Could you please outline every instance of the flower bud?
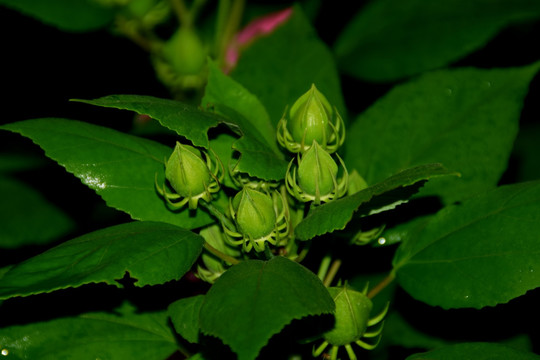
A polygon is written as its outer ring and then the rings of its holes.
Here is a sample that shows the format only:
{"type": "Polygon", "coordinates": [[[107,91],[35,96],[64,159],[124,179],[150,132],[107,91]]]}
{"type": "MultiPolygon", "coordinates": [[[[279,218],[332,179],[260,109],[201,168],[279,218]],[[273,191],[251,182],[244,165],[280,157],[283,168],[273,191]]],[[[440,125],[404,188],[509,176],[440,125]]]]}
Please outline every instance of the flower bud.
{"type": "Polygon", "coordinates": [[[297,171],[295,168],[293,175],[290,174],[290,165],[287,174],[286,184],[290,193],[298,199],[302,201],[314,201],[316,205],[322,202],[327,202],[344,195],[347,189],[348,175],[343,163],[344,175],[338,183],[338,166],[330,154],[326,151],[314,140],[311,147],[299,158],[297,171]]]}
{"type": "Polygon", "coordinates": [[[189,202],[189,209],[196,209],[199,199],[203,199],[208,202],[212,200],[212,193],[219,191],[220,187],[218,176],[224,172],[217,160],[214,164],[205,152],[206,161],[203,160],[201,152],[193,147],[188,145],[183,145],[177,142],[173,152],[166,163],[165,176],[176,193],[170,193],[164,188],[159,187],[156,182],[156,187],[158,191],[167,201],[173,207],[178,208],[189,202]],[[177,203],[171,200],[179,200],[177,203]]]}
{"type": "Polygon", "coordinates": [[[207,53],[201,40],[197,34],[193,29],[185,27],[180,27],[165,44],[163,48],[163,56],[171,65],[177,73],[185,75],[195,75],[199,73],[205,64],[207,53]]]}
{"type": "Polygon", "coordinates": [[[343,120],[335,108],[332,107],[324,95],[313,85],[311,89],[300,97],[293,105],[289,112],[289,120],[284,116],[278,124],[278,128],[277,137],[280,144],[291,152],[305,152],[309,147],[313,141],[317,141],[324,149],[331,153],[336,151],[342,144],[345,136],[343,120]]]}
{"type": "Polygon", "coordinates": [[[247,238],[255,239],[264,238],[273,232],[276,226],[276,221],[277,217],[273,199],[268,194],[246,187],[237,194],[232,201],[232,205],[235,215],[235,221],[240,232],[247,238]]]}
{"type": "Polygon", "coordinates": [[[339,346],[348,344],[361,338],[368,326],[369,316],[373,306],[371,301],[364,293],[356,291],[346,287],[329,287],[328,290],[334,300],[336,307],[335,314],[335,324],[333,329],[325,333],[324,337],[330,344],[339,346]]]}

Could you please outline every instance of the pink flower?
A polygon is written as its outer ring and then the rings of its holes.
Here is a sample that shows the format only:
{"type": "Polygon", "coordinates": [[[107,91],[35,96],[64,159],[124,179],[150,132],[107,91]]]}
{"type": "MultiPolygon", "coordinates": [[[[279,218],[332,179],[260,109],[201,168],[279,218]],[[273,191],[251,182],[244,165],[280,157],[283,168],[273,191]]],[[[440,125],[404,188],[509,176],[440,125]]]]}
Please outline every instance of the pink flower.
{"type": "Polygon", "coordinates": [[[272,32],[289,18],[293,12],[293,8],[291,7],[254,19],[239,32],[238,32],[229,45],[226,55],[224,71],[227,73],[231,71],[237,63],[242,50],[258,38],[272,32]]]}

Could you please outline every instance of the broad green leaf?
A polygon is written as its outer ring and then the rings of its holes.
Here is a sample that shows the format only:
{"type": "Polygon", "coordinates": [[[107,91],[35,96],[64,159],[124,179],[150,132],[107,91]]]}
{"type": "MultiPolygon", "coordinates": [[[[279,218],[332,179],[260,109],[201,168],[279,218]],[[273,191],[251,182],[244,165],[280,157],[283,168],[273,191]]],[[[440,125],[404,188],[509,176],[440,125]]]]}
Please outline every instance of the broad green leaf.
{"type": "Polygon", "coordinates": [[[397,86],[363,113],[347,131],[346,162],[348,166],[357,170],[369,184],[375,183],[402,169],[425,163],[438,162],[462,174],[461,178],[450,177],[426,185],[420,194],[440,196],[445,204],[461,200],[496,185],[505,169],[518,128],[521,109],[529,84],[540,64],[525,67],[487,70],[470,68],[446,70],[429,73],[407,83],[397,86]]]}
{"type": "Polygon", "coordinates": [[[241,85],[221,72],[212,62],[209,69],[209,78],[202,104],[207,107],[214,106],[218,113],[224,107],[228,108],[222,115],[228,115],[228,120],[236,124],[242,133],[242,137],[233,144],[233,148],[242,153],[235,170],[267,180],[282,180],[285,174],[288,163],[284,160],[283,152],[278,148],[276,140],[276,131],[264,107],[257,98],[241,85]]]}
{"type": "Polygon", "coordinates": [[[168,325],[166,312],[144,313],[137,313],[124,307],[118,313],[88,313],[77,316],[57,319],[46,322],[40,322],[19,326],[3,327],[0,331],[0,350],[5,351],[7,359],[71,360],[76,359],[108,359],[161,360],[165,359],[177,350],[175,339],[168,325]]]}
{"type": "Polygon", "coordinates": [[[301,240],[307,240],[326,233],[344,229],[348,222],[352,219],[353,215],[361,206],[365,206],[363,215],[367,215],[371,211],[378,211],[390,205],[390,209],[397,203],[406,200],[411,196],[431,177],[454,174],[443,167],[439,164],[427,164],[408,169],[398,173],[376,184],[349,196],[313,208],[306,217],[299,223],[295,229],[296,236],[301,240]]]}
{"type": "Polygon", "coordinates": [[[114,17],[114,9],[101,6],[95,1],[87,0],[49,0],[45,1],[39,0],[0,0],[0,4],[18,11],[24,14],[35,18],[46,24],[54,26],[64,31],[81,32],[95,30],[106,26],[112,22],[114,17]]]}
{"type": "Polygon", "coordinates": [[[450,341],[434,336],[413,326],[402,316],[396,311],[392,311],[385,317],[383,334],[381,346],[399,346],[408,348],[425,349],[431,349],[450,344],[450,341]]]}
{"type": "Polygon", "coordinates": [[[526,352],[502,345],[494,343],[465,343],[447,346],[434,350],[425,353],[417,354],[407,357],[407,360],[423,360],[427,359],[432,360],[453,360],[457,359],[464,360],[506,360],[510,359],[515,360],[539,360],[540,356],[530,352],[526,352]]]}
{"type": "Polygon", "coordinates": [[[202,304],[204,300],[204,295],[198,295],[192,297],[180,299],[170,305],[168,309],[169,315],[176,331],[179,334],[186,340],[192,343],[198,343],[199,339],[199,315],[202,304]]]}
{"type": "Polygon", "coordinates": [[[537,140],[540,139],[540,124],[534,123],[531,123],[520,126],[520,132],[519,132],[515,142],[513,155],[517,161],[518,165],[516,177],[517,177],[518,181],[527,181],[540,179],[540,158],[536,155],[540,153],[540,142],[537,140]]]}
{"type": "Polygon", "coordinates": [[[73,120],[49,118],[22,121],[1,126],[0,129],[12,131],[29,138],[43,149],[46,155],[60,164],[103,198],[108,206],[127,212],[133,219],[166,222],[186,228],[195,228],[211,223],[213,219],[206,213],[198,210],[195,214],[186,210],[174,212],[170,210],[155,189],[155,174],[164,182],[164,160],[170,156],[172,149],[153,141],[125,134],[111,129],[73,120]]]}
{"type": "Polygon", "coordinates": [[[540,286],[540,278],[538,274],[540,267],[540,249],[538,245],[538,233],[540,229],[540,182],[530,182],[500,187],[466,201],[461,204],[447,207],[436,214],[417,236],[402,244],[396,253],[394,260],[394,266],[399,284],[410,294],[418,300],[445,308],[479,308],[504,303],[540,286]]]}
{"type": "Polygon", "coordinates": [[[334,47],[340,68],[352,76],[372,81],[392,81],[447,65],[482,47],[502,29],[512,23],[540,18],[540,3],[535,0],[447,0],[442,2],[418,0],[373,0],[363,7],[347,26],[337,40],[334,47]]]}
{"type": "Polygon", "coordinates": [[[257,132],[259,138],[263,139],[267,146],[277,153],[280,153],[276,141],[275,129],[265,108],[256,96],[251,93],[244,87],[233,79],[225,74],[217,67],[215,63],[211,62],[209,68],[208,82],[205,88],[205,93],[201,102],[203,107],[209,107],[215,104],[220,104],[233,109],[245,118],[254,128],[257,132]]]}
{"type": "Polygon", "coordinates": [[[172,130],[191,141],[193,145],[208,148],[208,137],[207,133],[209,129],[217,126],[226,119],[224,119],[210,112],[204,112],[188,104],[174,100],[141,95],[111,95],[92,100],[73,99],[75,101],[103,107],[120,109],[133,111],[142,115],[147,115],[158,121],[164,126],[172,130]]]}
{"type": "Polygon", "coordinates": [[[66,234],[73,229],[74,225],[73,221],[62,211],[52,204],[33,188],[11,178],[0,176],[0,199],[2,199],[0,206],[0,248],[13,248],[25,245],[40,244],[45,244],[51,241],[59,239],[58,237],[66,234]]]}
{"type": "Polygon", "coordinates": [[[331,313],[334,309],[334,302],[321,282],[315,275],[301,265],[282,257],[276,257],[268,261],[248,260],[232,267],[219,278],[206,295],[200,313],[200,321],[201,331],[205,334],[218,337],[236,353],[239,360],[255,359],[262,347],[266,345],[270,338],[293,320],[312,315],[331,313]]]}
{"type": "Polygon", "coordinates": [[[13,267],[0,278],[0,299],[49,292],[70,287],[77,287],[85,284],[103,282],[112,285],[121,286],[116,280],[123,278],[126,273],[136,280],[135,285],[140,286],[160,284],[173,280],[178,280],[188,271],[201,253],[203,242],[203,238],[190,231],[182,229],[170,224],[153,222],[133,222],[99,230],[65,242],[41,254],[27,260],[13,267]]]}
{"type": "Polygon", "coordinates": [[[269,35],[258,39],[241,53],[239,61],[231,75],[235,79],[260,99],[266,108],[274,125],[280,120],[287,106],[292,106],[296,99],[309,90],[313,83],[327,97],[331,104],[335,105],[344,117],[345,108],[340,86],[338,73],[331,52],[319,38],[300,8],[295,6],[292,16],[269,35]]]}
{"type": "MultiPolygon", "coordinates": [[[[267,180],[278,180],[283,179],[287,164],[282,160],[283,156],[275,144],[270,147],[268,139],[273,133],[268,134],[267,130],[259,128],[260,122],[255,126],[236,111],[228,106],[214,106],[218,111],[228,116],[225,117],[211,112],[204,112],[186,104],[177,101],[146,96],[128,95],[112,95],[94,100],[76,100],[78,101],[94,105],[135,111],[140,114],[146,114],[157,120],[164,126],[187,138],[196,146],[209,147],[208,130],[223,123],[243,137],[234,143],[234,148],[242,153],[241,162],[241,170],[267,180]]],[[[226,87],[235,85],[229,83],[226,87]]],[[[257,111],[263,110],[259,106],[257,111]]],[[[240,104],[231,104],[235,106],[240,104]]]]}

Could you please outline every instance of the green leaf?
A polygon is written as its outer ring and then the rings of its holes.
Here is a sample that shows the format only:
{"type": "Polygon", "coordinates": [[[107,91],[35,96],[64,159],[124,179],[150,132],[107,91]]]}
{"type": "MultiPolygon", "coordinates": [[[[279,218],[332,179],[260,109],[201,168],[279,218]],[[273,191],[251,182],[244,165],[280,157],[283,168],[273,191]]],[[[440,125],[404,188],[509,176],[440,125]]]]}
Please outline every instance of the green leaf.
{"type": "Polygon", "coordinates": [[[501,187],[466,201],[459,205],[449,206],[437,213],[417,236],[402,244],[395,255],[394,266],[399,284],[410,294],[418,300],[445,308],[480,308],[507,302],[512,299],[540,286],[540,279],[537,274],[540,268],[540,253],[537,234],[540,230],[540,182],[531,182],[501,187]]]}
{"type": "Polygon", "coordinates": [[[87,313],[74,317],[62,318],[44,322],[39,322],[26,325],[0,328],[0,348],[8,353],[7,359],[70,360],[75,359],[106,359],[161,360],[165,359],[177,350],[175,339],[168,325],[166,312],[146,313],[137,313],[124,307],[119,313],[87,313]]]}
{"type": "Polygon", "coordinates": [[[429,334],[416,328],[411,324],[402,316],[396,311],[392,311],[385,317],[382,341],[382,345],[390,347],[391,346],[399,346],[408,348],[427,349],[437,348],[449,344],[449,341],[429,334]]]}
{"type": "Polygon", "coordinates": [[[344,116],[345,108],[340,86],[338,73],[334,62],[332,53],[320,39],[303,13],[300,7],[295,7],[292,16],[269,35],[258,39],[241,53],[239,61],[231,75],[235,79],[260,99],[265,106],[275,127],[282,116],[286,107],[291,105],[314,84],[344,116]]]}
{"type": "Polygon", "coordinates": [[[198,343],[199,339],[199,313],[204,300],[204,294],[182,299],[176,301],[169,306],[168,311],[175,329],[177,333],[181,335],[186,340],[192,343],[198,343]]]}
{"type": "Polygon", "coordinates": [[[111,95],[92,100],[73,99],[75,101],[102,107],[113,108],[133,111],[142,115],[147,115],[158,121],[164,126],[172,130],[191,141],[193,145],[208,148],[209,143],[207,133],[209,129],[215,127],[225,120],[221,117],[210,112],[204,112],[188,104],[174,100],[158,98],[150,96],[136,95],[111,95]]]}
{"type": "Polygon", "coordinates": [[[392,81],[447,65],[482,47],[502,29],[510,24],[540,18],[540,3],[535,0],[449,0],[442,2],[436,2],[420,0],[373,0],[361,9],[340,35],[335,44],[335,52],[341,69],[353,76],[372,81],[392,81]]]}
{"type": "MultiPolygon", "coordinates": [[[[226,124],[234,131],[240,133],[242,138],[233,143],[234,148],[242,153],[240,170],[267,180],[281,180],[284,176],[287,164],[283,161],[283,155],[278,149],[276,144],[270,145],[269,139],[274,136],[274,131],[268,132],[268,126],[261,128],[261,122],[257,121],[255,126],[236,111],[226,106],[215,106],[218,111],[226,115],[226,117],[210,112],[204,112],[186,104],[177,101],[146,96],[128,95],[112,95],[94,100],[75,100],[94,105],[135,111],[140,114],[145,114],[157,120],[164,126],[187,138],[196,146],[209,147],[208,130],[222,123],[226,124]]],[[[229,104],[237,107],[241,104],[241,110],[245,113],[253,110],[255,105],[258,116],[264,108],[253,104],[254,98],[245,93],[248,103],[242,102],[229,104]]],[[[226,88],[238,85],[227,81],[226,88]]]]}
{"type": "Polygon", "coordinates": [[[457,359],[464,360],[506,360],[510,359],[515,360],[540,360],[539,356],[533,353],[514,349],[506,346],[493,343],[466,343],[446,346],[435,350],[420,354],[417,354],[407,357],[407,360],[422,360],[426,359],[433,360],[453,360],[457,359]]]}
{"type": "Polygon", "coordinates": [[[186,228],[195,228],[211,223],[212,219],[206,212],[198,211],[194,214],[188,211],[174,212],[170,211],[155,189],[155,173],[163,182],[165,159],[170,156],[172,149],[153,141],[125,134],[111,129],[73,120],[48,118],[23,121],[0,126],[0,128],[18,133],[29,138],[42,148],[47,156],[60,164],[91,188],[105,200],[108,206],[121,210],[129,214],[133,219],[166,222],[186,228]]]}
{"type": "Polygon", "coordinates": [[[217,66],[213,61],[209,65],[208,83],[205,88],[205,93],[201,103],[204,108],[216,104],[221,104],[233,109],[245,118],[254,128],[257,132],[259,138],[264,139],[264,143],[277,153],[280,153],[276,143],[275,127],[273,125],[265,108],[258,98],[237,82],[230,77],[225,75],[217,66]]]}
{"type": "Polygon", "coordinates": [[[209,76],[202,104],[207,107],[214,106],[218,112],[225,110],[222,114],[228,116],[228,120],[236,124],[242,133],[242,137],[233,144],[233,148],[240,151],[242,155],[236,167],[238,171],[267,180],[280,180],[284,178],[286,172],[287,164],[282,153],[276,143],[276,131],[265,108],[258,99],[240,84],[224,74],[217,68],[215,64],[211,63],[209,69],[209,76]]]}
{"type": "Polygon", "coordinates": [[[24,14],[35,18],[45,23],[56,27],[64,31],[81,32],[95,30],[112,23],[114,16],[114,9],[98,5],[97,2],[86,0],[48,0],[45,2],[41,0],[0,0],[0,4],[18,11],[24,14]]]}
{"type": "Polygon", "coordinates": [[[295,228],[295,234],[299,240],[307,240],[326,233],[344,229],[347,224],[352,218],[354,213],[362,206],[364,215],[373,211],[378,211],[389,205],[391,209],[396,203],[407,199],[414,194],[425,181],[433,177],[438,176],[456,174],[447,170],[439,164],[427,164],[405,170],[394,175],[381,182],[369,187],[354,194],[322,205],[314,208],[309,213],[295,228]]]}
{"type": "Polygon", "coordinates": [[[39,192],[19,181],[6,177],[0,176],[0,198],[2,202],[0,206],[0,248],[13,248],[25,245],[40,244],[45,244],[51,241],[56,240],[61,236],[66,234],[73,229],[74,225],[73,221],[62,211],[45,199],[39,192]]]}
{"type": "Polygon", "coordinates": [[[357,170],[370,185],[377,182],[402,169],[425,163],[438,162],[463,174],[461,178],[448,178],[429,184],[421,191],[421,195],[438,195],[447,204],[475,195],[486,188],[495,187],[507,165],[513,142],[517,133],[521,109],[530,82],[540,66],[538,62],[530,67],[485,70],[469,68],[439,71],[427,74],[395,88],[373,105],[348,129],[347,137],[356,141],[346,141],[346,162],[348,166],[357,170]]]}
{"type": "Polygon", "coordinates": [[[77,287],[85,284],[102,282],[112,285],[121,286],[115,279],[121,279],[128,272],[131,278],[137,279],[135,286],[154,285],[180,279],[190,268],[197,259],[202,250],[203,240],[199,235],[166,223],[148,222],[133,222],[102,229],[65,242],[39,255],[29,259],[11,268],[0,280],[0,299],[49,292],[70,287],[77,287]]]}
{"type": "Polygon", "coordinates": [[[276,257],[268,261],[248,260],[232,267],[219,278],[206,295],[200,314],[200,324],[202,333],[218,337],[236,353],[239,360],[253,360],[270,338],[293,320],[312,315],[331,313],[334,309],[335,305],[327,290],[316,276],[301,265],[282,257],[276,257]]]}

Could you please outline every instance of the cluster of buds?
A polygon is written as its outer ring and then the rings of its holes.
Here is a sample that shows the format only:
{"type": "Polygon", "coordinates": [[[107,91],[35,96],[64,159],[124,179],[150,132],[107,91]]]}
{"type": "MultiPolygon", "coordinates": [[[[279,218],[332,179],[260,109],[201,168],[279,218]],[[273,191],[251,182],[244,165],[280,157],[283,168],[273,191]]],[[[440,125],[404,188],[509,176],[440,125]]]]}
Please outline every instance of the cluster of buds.
{"type": "Polygon", "coordinates": [[[311,201],[316,205],[336,199],[345,195],[348,189],[348,175],[347,170],[339,155],[335,154],[337,163],[332,154],[336,152],[343,143],[345,138],[345,129],[343,121],[336,108],[331,106],[325,96],[313,85],[311,89],[300,97],[292,106],[288,115],[283,117],[278,124],[277,138],[281,146],[293,153],[297,153],[296,159],[292,159],[288,167],[285,183],[290,194],[300,201],[305,202],[311,201]],[[343,170],[340,178],[338,162],[343,170]]]}
{"type": "Polygon", "coordinates": [[[158,192],[173,209],[178,209],[183,207],[187,203],[190,209],[196,209],[200,198],[208,202],[212,201],[212,194],[220,191],[220,182],[223,180],[224,172],[222,164],[216,156],[210,157],[208,153],[204,151],[200,151],[194,147],[177,142],[173,152],[166,163],[165,176],[172,188],[176,192],[171,192],[167,189],[166,185],[160,186],[157,181],[157,173],[155,185],[158,192]]]}

